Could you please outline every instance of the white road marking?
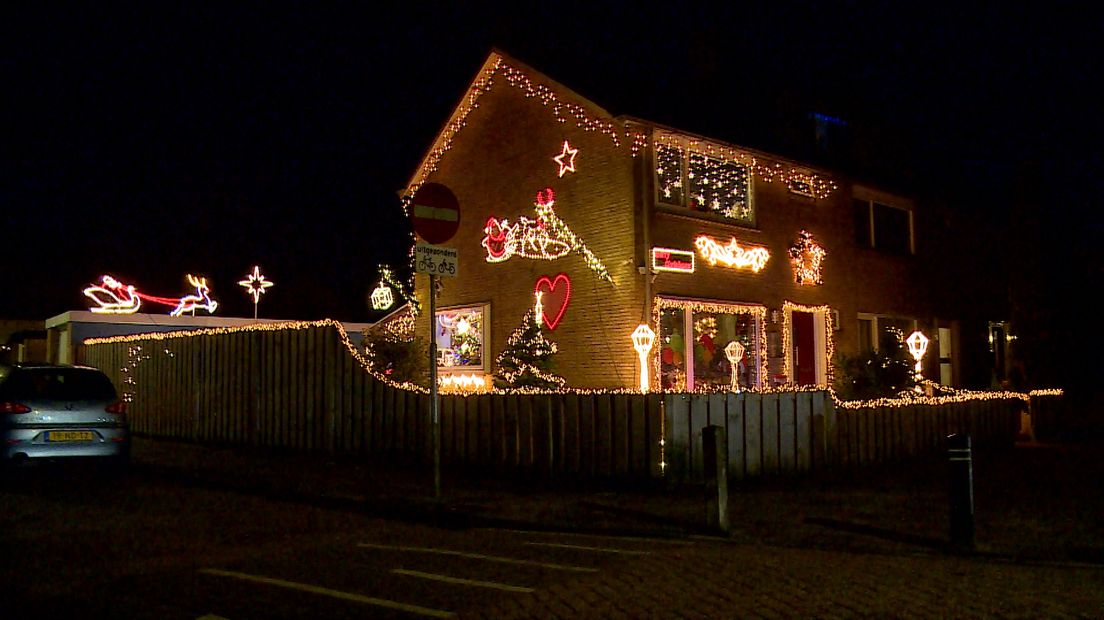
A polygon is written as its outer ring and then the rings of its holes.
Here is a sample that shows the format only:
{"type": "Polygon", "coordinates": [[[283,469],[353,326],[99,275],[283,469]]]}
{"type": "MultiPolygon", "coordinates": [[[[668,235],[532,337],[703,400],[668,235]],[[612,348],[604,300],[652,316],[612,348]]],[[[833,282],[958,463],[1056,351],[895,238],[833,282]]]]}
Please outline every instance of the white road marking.
{"type": "Polygon", "coordinates": [[[559,536],[568,537],[598,538],[600,539],[651,543],[675,545],[693,545],[692,541],[684,539],[671,539],[665,538],[643,537],[609,535],[577,532],[565,532],[495,528],[486,528],[493,531],[497,531],[529,535],[559,536]]]}
{"type": "Polygon", "coordinates": [[[629,555],[650,555],[651,551],[630,550],[607,547],[601,547],[542,542],[527,541],[522,544],[529,546],[536,546],[589,551],[609,553],[629,555]]]}
{"type": "Polygon", "coordinates": [[[362,543],[358,543],[359,547],[387,550],[438,554],[510,564],[534,566],[556,570],[593,573],[599,570],[595,568],[566,565],[528,560],[443,549],[362,543]]]}
{"type": "Polygon", "coordinates": [[[522,593],[531,593],[535,591],[533,588],[500,583],[496,582],[458,578],[439,574],[403,569],[392,569],[391,572],[396,574],[416,577],[453,584],[465,585],[479,587],[522,593]]]}
{"type": "Polygon", "coordinates": [[[200,573],[237,579],[257,583],[328,596],[335,598],[397,610],[413,614],[437,618],[452,618],[457,615],[453,612],[441,610],[382,599],[279,579],[217,569],[204,568],[199,570],[200,573]]]}

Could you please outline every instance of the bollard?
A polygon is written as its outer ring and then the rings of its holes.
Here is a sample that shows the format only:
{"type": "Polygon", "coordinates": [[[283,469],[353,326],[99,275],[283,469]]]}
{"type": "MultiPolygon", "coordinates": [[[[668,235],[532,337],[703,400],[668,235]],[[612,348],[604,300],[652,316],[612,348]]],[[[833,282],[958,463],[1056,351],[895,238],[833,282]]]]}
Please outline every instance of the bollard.
{"type": "Polygon", "coordinates": [[[972,550],[974,546],[974,516],[971,439],[969,435],[952,434],[948,438],[950,531],[951,547],[960,550],[972,550]]]}
{"type": "Polygon", "coordinates": [[[727,509],[728,482],[727,469],[727,444],[725,427],[712,425],[704,428],[702,437],[703,447],[703,456],[706,496],[707,522],[710,528],[727,534],[729,530],[729,523],[727,509]]]}

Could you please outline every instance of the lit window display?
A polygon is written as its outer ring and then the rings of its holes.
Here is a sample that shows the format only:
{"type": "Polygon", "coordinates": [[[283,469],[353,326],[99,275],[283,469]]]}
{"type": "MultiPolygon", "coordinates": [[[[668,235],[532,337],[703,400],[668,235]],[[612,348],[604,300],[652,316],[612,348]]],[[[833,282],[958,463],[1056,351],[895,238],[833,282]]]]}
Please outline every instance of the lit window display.
{"type": "Polygon", "coordinates": [[[744,388],[761,386],[762,361],[761,312],[756,312],[757,307],[733,305],[706,309],[694,307],[664,307],[659,311],[660,342],[659,363],[660,385],[663,389],[679,391],[698,391],[729,388],[732,381],[732,366],[725,352],[726,346],[735,341],[744,348],[736,367],[736,374],[739,386],[744,388]]]}
{"type": "Polygon", "coordinates": [[[437,311],[435,335],[437,347],[437,360],[439,371],[468,371],[484,369],[485,307],[472,307],[437,311]]]}

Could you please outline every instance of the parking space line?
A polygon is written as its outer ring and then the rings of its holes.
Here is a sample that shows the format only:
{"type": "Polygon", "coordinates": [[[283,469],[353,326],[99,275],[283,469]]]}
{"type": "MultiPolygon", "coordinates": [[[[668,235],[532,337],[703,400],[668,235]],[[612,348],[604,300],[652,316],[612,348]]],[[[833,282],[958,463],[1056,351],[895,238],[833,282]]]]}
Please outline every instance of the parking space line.
{"type": "Polygon", "coordinates": [[[599,571],[595,568],[575,566],[519,559],[500,556],[495,556],[444,549],[373,544],[369,543],[358,543],[359,547],[387,550],[437,554],[509,564],[535,566],[555,570],[592,573],[599,571]]]}
{"type": "Polygon", "coordinates": [[[542,542],[527,541],[522,544],[529,546],[535,546],[577,550],[600,552],[628,555],[650,555],[651,551],[630,550],[608,547],[601,547],[542,542]]]}
{"type": "Polygon", "coordinates": [[[512,592],[525,593],[531,593],[535,591],[534,588],[512,585],[489,581],[474,580],[454,577],[439,574],[403,569],[392,569],[391,572],[396,574],[417,577],[446,583],[488,588],[512,592]]]}
{"type": "Polygon", "coordinates": [[[315,586],[273,578],[217,569],[205,568],[197,571],[205,574],[232,578],[266,585],[270,585],[342,599],[401,611],[413,614],[437,618],[452,618],[457,615],[453,612],[441,610],[372,597],[315,586]]]}
{"type": "Polygon", "coordinates": [[[558,536],[567,537],[596,538],[610,540],[640,542],[675,545],[693,545],[693,541],[685,539],[674,539],[650,537],[626,536],[620,536],[612,534],[598,534],[578,532],[565,532],[534,530],[527,530],[500,528],[486,528],[495,531],[531,535],[558,536]]]}

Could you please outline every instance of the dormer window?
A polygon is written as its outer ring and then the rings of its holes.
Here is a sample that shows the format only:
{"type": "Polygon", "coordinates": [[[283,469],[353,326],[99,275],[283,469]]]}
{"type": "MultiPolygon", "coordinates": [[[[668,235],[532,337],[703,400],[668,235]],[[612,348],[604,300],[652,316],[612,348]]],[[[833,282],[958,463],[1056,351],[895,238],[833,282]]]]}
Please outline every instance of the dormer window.
{"type": "Polygon", "coordinates": [[[691,149],[668,145],[656,145],[656,182],[659,204],[718,216],[740,225],[755,226],[755,215],[751,192],[751,170],[749,165],[712,156],[691,149]]]}

